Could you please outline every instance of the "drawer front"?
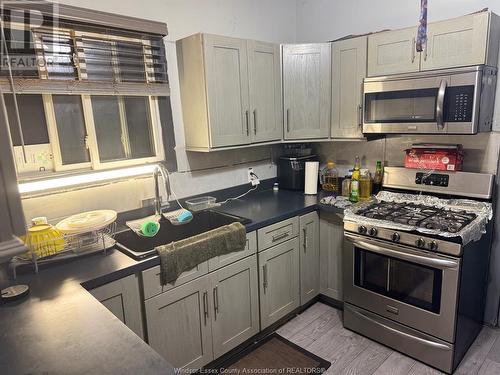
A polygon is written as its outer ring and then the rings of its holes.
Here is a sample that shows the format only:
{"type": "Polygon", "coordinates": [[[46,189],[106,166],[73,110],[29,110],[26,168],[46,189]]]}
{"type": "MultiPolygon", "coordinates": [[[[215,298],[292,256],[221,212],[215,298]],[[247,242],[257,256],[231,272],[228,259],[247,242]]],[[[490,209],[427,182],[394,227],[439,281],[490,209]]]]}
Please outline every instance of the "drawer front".
{"type": "Polygon", "coordinates": [[[293,217],[258,230],[258,251],[261,251],[278,244],[288,240],[299,235],[299,217],[293,217]]]}
{"type": "Polygon", "coordinates": [[[144,294],[144,298],[147,299],[186,283],[208,273],[208,261],[200,264],[191,270],[182,273],[176,281],[172,284],[168,284],[164,286],[161,285],[160,276],[160,267],[159,265],[146,270],[142,272],[144,294]]]}
{"type": "Polygon", "coordinates": [[[237,252],[234,252],[220,256],[214,257],[208,261],[208,266],[209,272],[213,271],[242,259],[248,256],[255,254],[257,251],[257,235],[255,231],[247,234],[247,239],[246,243],[245,250],[237,252]]]}

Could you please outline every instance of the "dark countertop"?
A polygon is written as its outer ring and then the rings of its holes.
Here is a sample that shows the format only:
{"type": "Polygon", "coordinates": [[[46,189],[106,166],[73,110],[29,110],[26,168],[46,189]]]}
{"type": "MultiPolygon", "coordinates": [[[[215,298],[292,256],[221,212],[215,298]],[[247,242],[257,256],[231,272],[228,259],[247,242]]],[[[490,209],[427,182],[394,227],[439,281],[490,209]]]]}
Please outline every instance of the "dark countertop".
{"type": "MultiPolygon", "coordinates": [[[[30,285],[30,295],[19,301],[6,304],[0,303],[0,374],[73,374],[77,373],[108,374],[173,374],[171,366],[92,296],[88,290],[159,264],[158,256],[141,261],[137,261],[114,249],[105,256],[101,254],[91,255],[72,262],[43,269],[36,275],[31,273],[19,276],[16,282],[30,285]]],[[[251,194],[237,201],[229,202],[217,210],[253,220],[246,227],[249,232],[285,219],[320,209],[340,213],[340,209],[318,205],[321,196],[306,196],[302,193],[283,190],[276,192],[269,190],[251,194]]],[[[14,283],[9,281],[5,267],[0,269],[0,289],[14,283]]]]}

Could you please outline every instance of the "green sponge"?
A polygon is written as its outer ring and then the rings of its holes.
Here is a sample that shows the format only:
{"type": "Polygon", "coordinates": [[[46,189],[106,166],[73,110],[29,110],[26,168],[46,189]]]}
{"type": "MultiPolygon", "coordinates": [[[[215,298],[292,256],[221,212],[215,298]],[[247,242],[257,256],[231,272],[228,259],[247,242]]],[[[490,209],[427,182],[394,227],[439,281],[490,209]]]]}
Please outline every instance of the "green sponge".
{"type": "Polygon", "coordinates": [[[154,221],[145,221],[145,222],[141,224],[141,234],[147,237],[154,237],[158,232],[160,228],[160,226],[158,222],[154,221]]]}

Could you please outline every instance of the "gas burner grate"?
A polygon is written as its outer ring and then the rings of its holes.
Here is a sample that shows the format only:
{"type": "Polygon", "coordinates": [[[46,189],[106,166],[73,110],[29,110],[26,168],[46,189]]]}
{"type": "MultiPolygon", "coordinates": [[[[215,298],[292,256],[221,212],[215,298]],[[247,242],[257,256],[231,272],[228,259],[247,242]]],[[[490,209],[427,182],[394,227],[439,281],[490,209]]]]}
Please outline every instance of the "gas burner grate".
{"type": "Polygon", "coordinates": [[[374,203],[367,207],[357,212],[358,215],[369,218],[390,221],[396,223],[410,225],[423,228],[444,231],[442,232],[456,233],[473,221],[478,215],[464,211],[454,211],[444,208],[438,208],[412,203],[398,203],[381,201],[383,202],[374,203]]]}

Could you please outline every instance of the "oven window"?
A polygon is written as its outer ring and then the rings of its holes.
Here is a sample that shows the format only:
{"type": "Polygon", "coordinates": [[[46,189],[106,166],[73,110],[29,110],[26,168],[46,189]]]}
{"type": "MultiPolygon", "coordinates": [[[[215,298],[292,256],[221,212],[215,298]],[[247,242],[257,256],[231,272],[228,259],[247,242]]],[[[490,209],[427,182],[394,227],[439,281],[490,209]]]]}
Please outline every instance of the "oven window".
{"type": "Polygon", "coordinates": [[[440,309],[442,277],[442,270],[435,269],[420,265],[381,255],[368,251],[357,248],[355,248],[355,276],[354,281],[357,286],[394,299],[435,313],[439,313],[440,309]]]}
{"type": "Polygon", "coordinates": [[[369,93],[365,93],[365,123],[397,123],[432,122],[436,122],[436,113],[435,113],[438,90],[436,87],[429,89],[407,90],[387,92],[369,93]]]}

